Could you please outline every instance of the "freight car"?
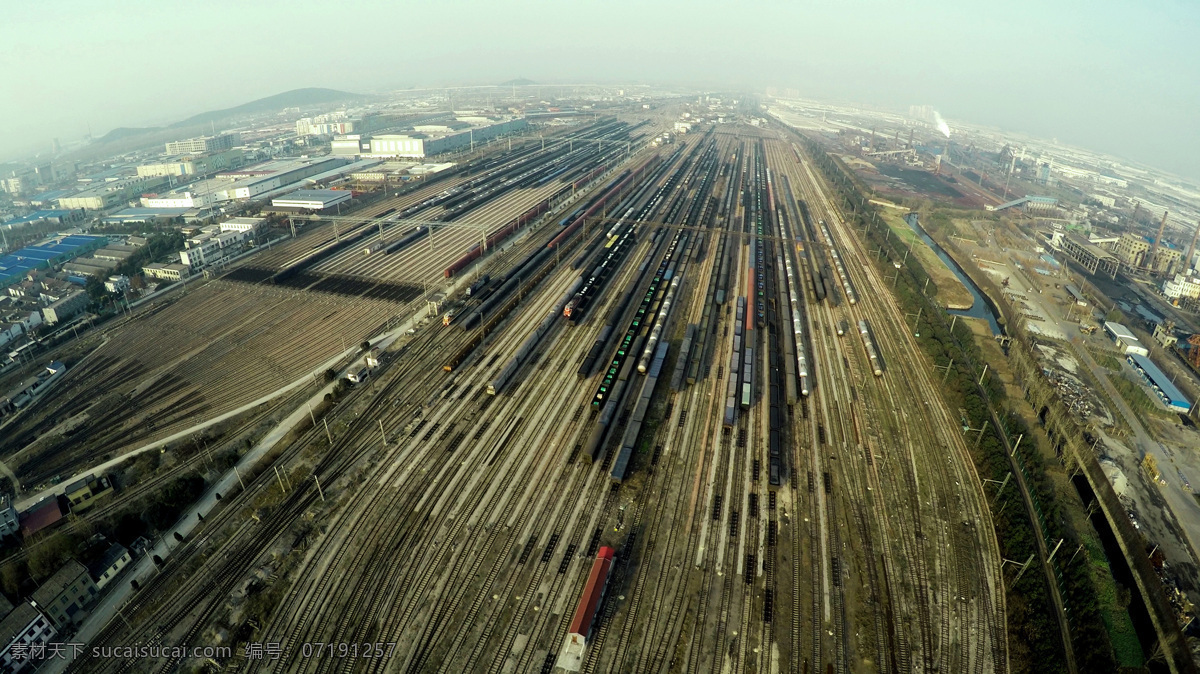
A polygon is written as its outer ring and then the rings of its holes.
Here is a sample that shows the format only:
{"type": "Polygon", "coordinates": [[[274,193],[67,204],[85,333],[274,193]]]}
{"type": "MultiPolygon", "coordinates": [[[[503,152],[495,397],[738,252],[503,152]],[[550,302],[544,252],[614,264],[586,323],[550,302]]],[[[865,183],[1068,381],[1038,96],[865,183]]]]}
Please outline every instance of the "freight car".
{"type": "Polygon", "coordinates": [[[487,393],[494,396],[507,385],[521,365],[537,346],[540,340],[550,329],[566,303],[583,280],[577,278],[570,288],[559,299],[552,308],[549,313],[521,345],[514,356],[508,361],[495,378],[488,384],[487,393]]]}
{"type": "Polygon", "coordinates": [[[556,665],[569,671],[580,671],[584,663],[584,656],[588,641],[597,625],[597,617],[606,594],[615,561],[615,549],[604,545],[599,550],[594,560],[585,586],[572,618],[568,634],[565,639],[556,665]]]}
{"type": "Polygon", "coordinates": [[[871,365],[873,374],[877,377],[883,375],[883,363],[878,353],[873,339],[868,321],[864,319],[859,321],[859,329],[862,340],[871,365]]]}

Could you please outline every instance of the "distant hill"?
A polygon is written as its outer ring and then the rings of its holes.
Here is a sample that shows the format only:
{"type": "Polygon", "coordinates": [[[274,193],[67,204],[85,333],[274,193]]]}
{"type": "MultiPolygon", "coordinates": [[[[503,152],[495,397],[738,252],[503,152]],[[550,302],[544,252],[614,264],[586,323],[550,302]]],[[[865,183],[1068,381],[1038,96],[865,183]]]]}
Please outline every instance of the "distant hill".
{"type": "Polygon", "coordinates": [[[533,81],[525,78],[519,78],[504,82],[497,86],[504,86],[508,87],[517,86],[524,86],[533,85],[537,83],[533,81]]]}
{"type": "Polygon", "coordinates": [[[183,127],[209,123],[237,116],[276,111],[290,107],[303,107],[313,105],[371,99],[370,96],[323,88],[304,88],[289,91],[259,99],[234,107],[201,113],[171,125],[171,128],[183,127]]]}
{"type": "Polygon", "coordinates": [[[94,142],[101,143],[106,143],[123,139],[133,137],[160,130],[160,127],[119,127],[112,130],[100,137],[95,139],[94,142]]]}
{"type": "Polygon", "coordinates": [[[303,107],[321,104],[371,100],[370,96],[323,88],[305,88],[285,92],[226,109],[205,112],[163,127],[119,127],[94,140],[91,149],[80,152],[75,158],[87,157],[103,152],[128,151],[184,137],[206,133],[212,124],[236,117],[277,111],[291,107],[303,107]],[[119,143],[120,148],[112,147],[119,143]]]}

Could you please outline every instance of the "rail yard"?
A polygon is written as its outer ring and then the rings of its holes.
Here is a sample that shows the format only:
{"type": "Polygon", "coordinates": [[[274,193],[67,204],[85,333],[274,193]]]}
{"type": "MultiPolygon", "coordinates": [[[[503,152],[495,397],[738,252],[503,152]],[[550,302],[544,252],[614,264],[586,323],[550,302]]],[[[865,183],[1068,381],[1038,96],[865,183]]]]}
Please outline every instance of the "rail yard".
{"type": "MultiPolygon", "coordinates": [[[[707,125],[666,140],[649,120],[628,112],[480,154],[451,175],[338,216],[295,216],[296,235],[181,296],[135,313],[100,345],[3,444],[5,460],[26,483],[40,483],[249,403],[313,372],[337,354],[356,355],[360,342],[395,329],[432,298],[441,303],[435,316],[389,343],[374,371],[274,456],[274,466],[232,492],[136,591],[91,644],[237,645],[238,655],[211,665],[237,671],[582,672],[1007,672],[1006,599],[993,525],[963,434],[887,285],[790,132],[776,126],[707,125]],[[276,657],[252,659],[246,644],[274,644],[276,657]]],[[[191,671],[196,662],[165,658],[75,661],[73,671],[191,671]]]]}

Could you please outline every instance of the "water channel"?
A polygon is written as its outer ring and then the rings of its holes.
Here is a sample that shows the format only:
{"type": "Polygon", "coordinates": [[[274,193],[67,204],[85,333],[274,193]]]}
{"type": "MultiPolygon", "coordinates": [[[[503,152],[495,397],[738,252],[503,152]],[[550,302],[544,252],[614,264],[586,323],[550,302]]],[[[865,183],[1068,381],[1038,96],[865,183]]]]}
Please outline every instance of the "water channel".
{"type": "Polygon", "coordinates": [[[967,317],[986,319],[994,335],[998,336],[1004,334],[997,320],[997,312],[991,302],[975,283],[961,268],[958,263],[943,250],[921,227],[916,213],[909,213],[905,219],[914,231],[937,255],[964,285],[972,296],[973,302],[971,308],[964,310],[948,310],[949,314],[967,317]]]}

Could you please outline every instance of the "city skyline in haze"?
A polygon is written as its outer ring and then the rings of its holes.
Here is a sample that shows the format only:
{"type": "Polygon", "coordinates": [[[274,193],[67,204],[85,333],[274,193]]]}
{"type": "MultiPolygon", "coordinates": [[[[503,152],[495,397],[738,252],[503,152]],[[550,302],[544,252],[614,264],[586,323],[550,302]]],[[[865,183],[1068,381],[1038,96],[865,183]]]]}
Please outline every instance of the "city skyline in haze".
{"type": "Polygon", "coordinates": [[[1153,0],[1138,4],[1016,1],[987,7],[919,0],[900,6],[876,0],[855,0],[833,4],[762,2],[734,7],[718,2],[584,2],[567,5],[533,0],[489,3],[462,0],[420,5],[363,4],[346,11],[311,1],[242,4],[220,0],[182,5],[138,1],[109,6],[73,0],[50,0],[6,9],[6,22],[0,28],[0,98],[8,103],[0,140],[0,160],[49,151],[54,137],[67,141],[121,127],[159,126],[296,88],[324,87],[366,94],[402,88],[492,84],[522,76],[542,84],[571,83],[680,85],[706,89],[760,91],[769,86],[797,89],[803,97],[906,109],[910,105],[932,105],[947,118],[1052,139],[1200,180],[1200,138],[1189,125],[1200,104],[1200,52],[1190,45],[1200,21],[1200,6],[1178,0],[1153,0]]]}

